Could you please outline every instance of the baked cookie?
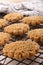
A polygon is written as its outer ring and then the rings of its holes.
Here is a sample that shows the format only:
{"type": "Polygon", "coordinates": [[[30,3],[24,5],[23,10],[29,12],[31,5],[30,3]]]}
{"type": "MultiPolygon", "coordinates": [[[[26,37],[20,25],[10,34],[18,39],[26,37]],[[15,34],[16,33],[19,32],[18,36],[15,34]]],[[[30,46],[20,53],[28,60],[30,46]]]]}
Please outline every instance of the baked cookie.
{"type": "Polygon", "coordinates": [[[21,35],[27,32],[29,28],[30,27],[26,24],[22,23],[15,23],[17,24],[13,24],[6,27],[4,29],[5,32],[16,35],[21,35]]]}
{"type": "Polygon", "coordinates": [[[0,46],[5,45],[7,42],[8,44],[8,42],[10,39],[10,35],[8,33],[0,32],[0,46]]]}
{"type": "Polygon", "coordinates": [[[9,44],[6,44],[3,49],[3,53],[7,56],[14,59],[24,59],[29,58],[33,56],[35,56],[35,53],[36,55],[39,51],[40,46],[35,42],[33,41],[15,41],[17,42],[13,42],[9,44]]]}
{"type": "Polygon", "coordinates": [[[22,21],[24,23],[35,26],[35,25],[39,25],[39,24],[43,23],[43,16],[27,16],[29,17],[24,17],[22,21]]]}
{"type": "Polygon", "coordinates": [[[35,41],[40,42],[38,41],[43,42],[43,29],[33,29],[35,30],[28,31],[28,38],[29,38],[35,41]]]}
{"type": "Polygon", "coordinates": [[[24,16],[20,13],[10,13],[6,15],[5,14],[4,19],[6,19],[8,21],[14,22],[18,22],[17,21],[22,19],[23,17],[24,16]]]}
{"type": "Polygon", "coordinates": [[[1,28],[7,25],[8,23],[9,22],[4,19],[0,19],[0,28],[1,28]]]}

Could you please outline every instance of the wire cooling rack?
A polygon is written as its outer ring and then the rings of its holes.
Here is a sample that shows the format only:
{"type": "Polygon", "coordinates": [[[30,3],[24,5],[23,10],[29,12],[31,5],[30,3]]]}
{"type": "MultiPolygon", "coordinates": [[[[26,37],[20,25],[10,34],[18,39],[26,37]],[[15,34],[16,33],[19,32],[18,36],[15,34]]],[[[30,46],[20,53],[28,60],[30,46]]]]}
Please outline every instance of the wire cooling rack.
{"type": "MultiPolygon", "coordinates": [[[[4,56],[4,54],[2,52],[3,47],[0,47],[0,65],[43,65],[43,46],[40,47],[40,52],[36,55],[34,57],[28,59],[21,59],[21,60],[12,59],[4,56]]],[[[2,13],[2,14],[0,14],[0,18],[2,18],[5,14],[2,13]]],[[[37,26],[37,28],[43,28],[43,25],[40,26],[37,26]]],[[[0,32],[3,31],[3,29],[2,30],[0,29],[0,32]]],[[[25,34],[23,38],[25,37],[25,34]]],[[[19,40],[20,38],[17,38],[19,40]]],[[[34,26],[33,29],[34,29],[34,26]]],[[[32,27],[31,27],[32,28],[32,27]]],[[[36,28],[36,27],[35,28],[36,28]]],[[[21,37],[22,38],[22,37],[21,37]]],[[[13,40],[12,40],[13,41],[13,40]]]]}

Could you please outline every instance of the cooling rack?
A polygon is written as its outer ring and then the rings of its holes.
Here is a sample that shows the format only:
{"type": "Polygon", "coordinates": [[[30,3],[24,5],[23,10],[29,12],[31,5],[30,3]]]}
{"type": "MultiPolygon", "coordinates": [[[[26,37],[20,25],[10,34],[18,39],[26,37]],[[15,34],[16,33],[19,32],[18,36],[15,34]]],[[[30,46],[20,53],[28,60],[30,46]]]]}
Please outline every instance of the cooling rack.
{"type": "MultiPolygon", "coordinates": [[[[4,56],[4,54],[2,52],[3,47],[1,45],[0,50],[0,65],[43,65],[43,45],[41,45],[40,48],[40,52],[36,55],[33,57],[28,59],[24,59],[18,60],[9,58],[4,56]]],[[[4,18],[2,17],[6,14],[1,13],[0,16],[0,18],[4,18]]],[[[38,25],[37,28],[39,28],[43,28],[43,25],[39,26],[38,25]]],[[[25,39],[23,38],[27,35],[25,35],[21,37],[21,38],[25,39]]],[[[36,27],[32,27],[30,27],[34,29],[35,28],[36,28],[36,27]]],[[[1,30],[0,28],[0,32],[4,30],[3,29],[1,30]]],[[[18,41],[20,38],[17,38],[18,41]]],[[[12,40],[13,42],[13,39],[12,40]]]]}

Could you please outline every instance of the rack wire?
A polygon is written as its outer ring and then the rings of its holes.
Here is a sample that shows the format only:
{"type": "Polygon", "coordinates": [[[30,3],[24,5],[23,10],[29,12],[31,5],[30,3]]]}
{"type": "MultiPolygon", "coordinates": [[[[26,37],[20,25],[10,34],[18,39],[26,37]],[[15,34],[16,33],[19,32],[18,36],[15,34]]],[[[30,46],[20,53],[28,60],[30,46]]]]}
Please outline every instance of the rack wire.
{"type": "MultiPolygon", "coordinates": [[[[43,65],[43,44],[40,48],[40,52],[36,55],[34,57],[27,59],[23,59],[19,60],[8,58],[10,57],[5,57],[5,56],[2,52],[3,47],[0,47],[0,65],[15,65],[13,64],[18,65],[43,65]]],[[[2,17],[2,16],[6,15],[2,13],[3,14],[0,14],[1,19],[2,17]]],[[[42,27],[43,29],[43,25],[41,25],[41,29],[42,27]]],[[[40,26],[38,27],[39,29],[40,27],[40,26]]],[[[23,39],[25,37],[24,35],[23,39]]],[[[1,28],[0,31],[1,33],[1,28]]],[[[33,28],[34,30],[34,27],[33,28]]],[[[21,38],[22,38],[22,37],[21,36],[21,38]]],[[[19,38],[18,37],[18,39],[19,39],[19,38]]]]}

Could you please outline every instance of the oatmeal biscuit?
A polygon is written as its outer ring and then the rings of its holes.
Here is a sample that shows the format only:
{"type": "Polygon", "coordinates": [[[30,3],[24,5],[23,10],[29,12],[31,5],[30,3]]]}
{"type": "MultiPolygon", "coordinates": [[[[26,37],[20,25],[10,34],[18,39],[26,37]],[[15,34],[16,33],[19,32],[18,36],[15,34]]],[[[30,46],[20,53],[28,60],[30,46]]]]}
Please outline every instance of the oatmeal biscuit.
{"type": "Polygon", "coordinates": [[[35,41],[40,42],[38,41],[43,42],[43,29],[33,29],[35,30],[28,31],[28,38],[29,38],[35,41]]]}
{"type": "Polygon", "coordinates": [[[21,35],[27,32],[29,28],[30,27],[26,24],[22,23],[15,23],[17,24],[13,24],[6,27],[4,29],[5,32],[16,35],[21,35]]]}
{"type": "Polygon", "coordinates": [[[8,21],[14,22],[18,22],[17,21],[22,19],[23,17],[24,16],[20,13],[10,13],[6,15],[5,14],[4,19],[6,19],[8,21]]]}
{"type": "Polygon", "coordinates": [[[13,42],[9,44],[6,44],[3,49],[4,54],[9,57],[15,59],[24,59],[29,58],[33,56],[35,56],[35,53],[36,55],[39,51],[40,46],[35,42],[33,41],[15,41],[17,42],[13,42]]]}
{"type": "Polygon", "coordinates": [[[0,46],[5,45],[7,42],[8,44],[8,42],[10,39],[10,35],[8,33],[0,32],[0,46]]]}
{"type": "Polygon", "coordinates": [[[8,23],[9,22],[4,19],[0,19],[0,28],[1,28],[7,25],[8,23]]]}
{"type": "Polygon", "coordinates": [[[43,23],[43,16],[27,16],[29,17],[24,17],[22,21],[24,23],[35,26],[35,25],[39,25],[39,24],[43,23]]]}

